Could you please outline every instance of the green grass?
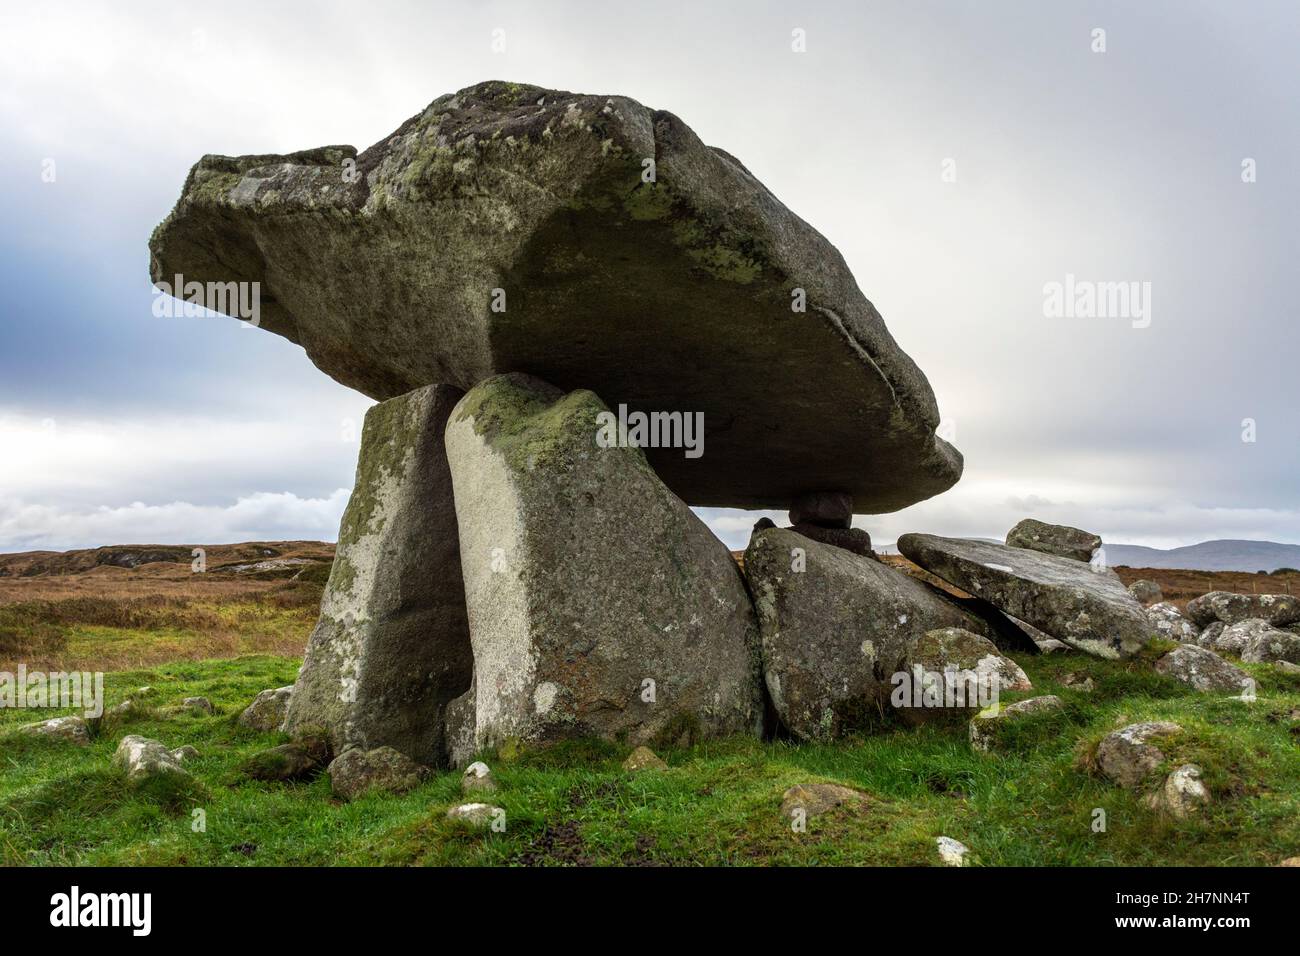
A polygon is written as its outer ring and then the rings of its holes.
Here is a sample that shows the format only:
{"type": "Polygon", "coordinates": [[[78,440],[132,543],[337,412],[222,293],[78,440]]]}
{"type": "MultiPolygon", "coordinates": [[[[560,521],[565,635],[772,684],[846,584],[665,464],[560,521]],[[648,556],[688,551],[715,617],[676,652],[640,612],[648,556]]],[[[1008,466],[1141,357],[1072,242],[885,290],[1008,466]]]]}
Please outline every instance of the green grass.
{"type": "Polygon", "coordinates": [[[670,770],[627,774],[619,767],[629,748],[582,740],[506,759],[485,754],[502,789],[486,799],[506,809],[505,833],[472,831],[444,820],[447,808],[461,802],[458,772],[442,772],[404,796],[370,795],[348,805],[332,797],[326,776],[302,784],[247,781],[238,769],[253,753],[284,741],[284,735],[243,730],[233,719],[259,690],[292,682],[298,661],[265,655],[215,661],[183,662],[106,676],[108,704],[118,703],[143,684],[157,688],[140,713],[101,729],[89,748],[13,735],[11,728],[49,713],[0,711],[0,863],[117,865],[562,864],[701,865],[827,864],[934,865],[934,837],[947,834],[970,846],[975,862],[986,865],[1268,865],[1300,853],[1300,678],[1249,666],[1260,687],[1255,704],[1198,694],[1152,672],[1146,658],[1123,664],[1070,655],[1020,660],[1039,693],[1059,693],[1066,707],[1026,721],[1002,736],[993,756],[971,752],[963,725],[900,730],[823,746],[733,739],[662,752],[670,770]],[[1144,718],[1177,720],[1186,731],[1166,749],[1171,765],[1200,763],[1214,803],[1198,820],[1177,821],[1145,808],[1140,795],[1113,786],[1090,770],[1096,742],[1110,730],[1144,718]],[[195,781],[145,791],[128,786],[109,758],[126,732],[157,738],[171,748],[192,743],[201,755],[188,765],[195,781]],[[786,787],[816,781],[838,782],[869,793],[865,806],[812,818],[805,833],[794,833],[778,811],[786,787]],[[211,698],[215,715],[174,714],[166,708],[193,694],[211,698]],[[1097,689],[1088,695],[1061,685],[1065,673],[1092,677],[1097,689]],[[1106,811],[1105,833],[1092,829],[1096,808],[1106,811]],[[204,811],[206,830],[193,828],[195,809],[204,811]]]}

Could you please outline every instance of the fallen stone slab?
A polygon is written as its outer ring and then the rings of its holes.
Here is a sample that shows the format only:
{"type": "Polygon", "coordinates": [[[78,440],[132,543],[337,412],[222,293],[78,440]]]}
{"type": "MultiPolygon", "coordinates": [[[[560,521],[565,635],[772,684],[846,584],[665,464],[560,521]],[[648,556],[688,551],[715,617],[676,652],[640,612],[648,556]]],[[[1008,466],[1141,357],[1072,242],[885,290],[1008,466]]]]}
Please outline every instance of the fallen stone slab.
{"type": "Polygon", "coordinates": [[[597,445],[594,435],[606,406],[589,390],[566,394],[535,378],[514,374],[490,378],[465,395],[447,422],[446,445],[454,486],[474,667],[474,751],[511,742],[534,745],[582,735],[655,746],[735,734],[759,735],[763,713],[759,677],[757,620],[738,567],[725,545],[656,476],[639,448],[597,445]]]}
{"type": "Polygon", "coordinates": [[[1231,592],[1213,591],[1193,599],[1187,606],[1187,616],[1196,623],[1203,627],[1215,621],[1232,624],[1251,619],[1260,619],[1276,627],[1282,627],[1300,622],[1300,597],[1284,594],[1239,594],[1231,592]]]}
{"type": "Polygon", "coordinates": [[[1097,764],[1103,775],[1123,787],[1132,789],[1143,783],[1167,758],[1153,741],[1158,742],[1182,732],[1182,726],[1172,722],[1143,722],[1130,725],[1109,734],[1099,743],[1096,754],[1097,764]]]}
{"type": "Polygon", "coordinates": [[[1252,678],[1242,670],[1224,660],[1212,651],[1192,644],[1184,644],[1161,657],[1153,666],[1157,672],[1173,678],[1199,691],[1240,693],[1254,686],[1252,678]]]}
{"type": "Polygon", "coordinates": [[[447,386],[430,386],[376,405],[366,413],[354,489],[341,523],[334,563],[288,710],[286,728],[325,727],[335,752],[388,746],[427,766],[447,765],[448,747],[444,735],[446,706],[468,688],[473,666],[451,479],[444,443],[445,422],[462,393],[447,386]]]}
{"type": "Polygon", "coordinates": [[[1090,561],[1094,551],[1101,546],[1102,541],[1098,535],[1068,526],[1050,524],[1034,519],[1024,519],[1009,531],[1005,540],[1007,546],[1037,551],[1043,553],[1085,562],[1090,561]]]}
{"type": "Polygon", "coordinates": [[[898,539],[898,549],[910,560],[961,589],[989,601],[1006,614],[1021,619],[1077,649],[1106,658],[1130,657],[1148,643],[1154,631],[1143,609],[1110,570],[1097,570],[1083,562],[1030,550],[967,539],[947,538],[924,534],[905,534],[898,539]]]}
{"type": "Polygon", "coordinates": [[[916,641],[937,628],[954,627],[987,637],[987,625],[940,597],[921,582],[881,563],[807,538],[792,531],[773,527],[755,531],[745,552],[744,568],[758,613],[762,639],[763,675],[773,705],[784,726],[799,739],[830,739],[873,727],[892,712],[891,695],[896,686],[913,678],[908,656],[916,641]]]}
{"type": "Polygon", "coordinates": [[[675,412],[703,417],[708,452],[687,458],[681,446],[648,448],[651,463],[671,490],[691,504],[784,509],[802,492],[830,489],[849,493],[861,513],[893,511],[946,490],[961,476],[961,456],[934,433],[940,419],[930,384],[896,342],[833,245],[785,206],[734,156],[705,145],[679,117],[620,96],[578,94],[513,83],[486,82],[443,96],[365,152],[338,145],[283,155],[205,156],[191,170],[176,206],[149,240],[153,282],[259,284],[259,327],[298,343],[317,366],[342,383],[381,401],[436,382],[467,389],[497,373],[526,369],[567,391],[587,387],[630,414],[675,412]]]}

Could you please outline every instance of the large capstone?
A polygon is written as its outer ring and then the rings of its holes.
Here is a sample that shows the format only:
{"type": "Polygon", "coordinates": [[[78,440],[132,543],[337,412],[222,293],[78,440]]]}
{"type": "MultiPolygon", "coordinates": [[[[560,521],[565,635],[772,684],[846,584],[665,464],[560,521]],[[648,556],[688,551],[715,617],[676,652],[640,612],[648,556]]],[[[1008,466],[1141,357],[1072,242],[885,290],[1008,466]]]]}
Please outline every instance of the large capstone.
{"type": "Polygon", "coordinates": [[[607,408],[592,391],[564,392],[534,378],[513,374],[491,378],[466,394],[447,424],[446,441],[454,487],[474,661],[475,684],[472,743],[457,740],[458,754],[511,743],[542,743],[567,737],[596,736],[632,744],[671,745],[698,738],[761,731],[762,709],[757,660],[757,622],[739,570],[726,547],[657,477],[638,448],[598,444],[599,423],[607,408]]]}
{"type": "Polygon", "coordinates": [[[469,688],[472,662],[451,481],[444,448],[444,425],[461,392],[448,386],[428,386],[372,407],[366,415],[354,490],[341,522],[336,555],[321,608],[288,709],[287,730],[318,727],[327,731],[336,754],[354,746],[366,750],[386,745],[425,765],[446,764],[448,755],[444,736],[445,706],[469,688]]]}
{"type": "Polygon", "coordinates": [[[961,589],[986,600],[1001,610],[1080,650],[1102,657],[1114,658],[1130,656],[1146,644],[1155,632],[1141,605],[1129,593],[1114,572],[1065,557],[975,540],[950,538],[921,534],[905,534],[896,542],[900,552],[910,560],[961,589]]]}
{"type": "Polygon", "coordinates": [[[149,241],[154,283],[260,283],[259,326],[301,344],[315,364],[341,382],[381,401],[438,381],[467,389],[495,373],[524,370],[566,389],[591,388],[614,408],[704,416],[704,454],[685,456],[681,447],[647,449],[650,461],[669,488],[692,505],[785,508],[801,494],[832,489],[850,495],[859,513],[893,511],[948,489],[961,474],[961,456],[934,433],[940,417],[928,380],[899,347],[832,244],[786,207],[733,156],[704,144],[679,118],[620,96],[584,95],[490,81],[442,97],[360,155],[350,146],[326,147],[287,155],[205,156],[192,168],[177,205],[149,241]]]}
{"type": "Polygon", "coordinates": [[[920,693],[913,694],[913,662],[941,676],[948,649],[942,634],[927,640],[927,634],[941,628],[959,628],[972,633],[950,644],[962,652],[958,667],[976,667],[983,658],[1008,664],[989,640],[987,626],[919,581],[876,560],[807,538],[788,529],[768,528],[754,532],[744,556],[744,567],[758,612],[762,636],[764,678],[775,710],[785,726],[800,739],[829,739],[872,727],[887,719],[908,719],[922,715],[896,711],[891,699],[894,689],[906,686],[905,710],[922,705],[920,693]]]}

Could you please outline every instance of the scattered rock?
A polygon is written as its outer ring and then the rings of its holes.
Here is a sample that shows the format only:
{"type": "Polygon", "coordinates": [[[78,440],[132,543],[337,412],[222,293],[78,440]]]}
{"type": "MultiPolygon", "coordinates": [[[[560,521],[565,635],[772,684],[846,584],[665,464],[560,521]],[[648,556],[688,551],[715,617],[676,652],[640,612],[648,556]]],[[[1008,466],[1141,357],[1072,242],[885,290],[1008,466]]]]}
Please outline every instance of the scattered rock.
{"type": "Polygon", "coordinates": [[[762,637],[764,676],[773,705],[783,724],[799,739],[830,739],[870,727],[889,711],[895,675],[910,681],[908,654],[917,639],[936,628],[955,627],[983,634],[988,627],[920,582],[884,564],[807,538],[787,529],[771,528],[752,535],[743,563],[757,609],[762,637]]]}
{"type": "Polygon", "coordinates": [[[1240,693],[1245,689],[1253,686],[1252,679],[1243,671],[1224,660],[1212,651],[1192,644],[1183,644],[1160,658],[1153,666],[1157,672],[1173,678],[1202,692],[1225,692],[1240,693]]]}
{"type": "Polygon", "coordinates": [[[947,866],[961,867],[965,865],[965,859],[970,851],[963,843],[946,836],[940,836],[935,840],[941,862],[947,866]]]}
{"type": "Polygon", "coordinates": [[[1041,654],[1057,654],[1073,650],[1070,646],[1053,638],[1048,638],[1044,640],[1037,642],[1037,646],[1041,654]]]}
{"type": "Polygon", "coordinates": [[[88,746],[91,741],[88,724],[83,718],[75,716],[62,716],[22,726],[19,731],[29,735],[61,740],[81,746],[88,746]]]}
{"type": "Polygon", "coordinates": [[[1300,856],[1286,858],[1276,866],[1285,867],[1300,867],[1300,856]]]}
{"type": "Polygon", "coordinates": [[[197,749],[191,745],[184,745],[171,751],[172,756],[178,761],[182,763],[199,757],[199,753],[197,749]]]}
{"type": "Polygon", "coordinates": [[[1142,606],[1136,602],[1111,570],[1098,570],[1080,561],[1035,551],[967,539],[959,539],[920,534],[905,534],[897,540],[900,552],[920,566],[968,592],[988,600],[1007,615],[1023,620],[1077,649],[1105,658],[1126,658],[1142,648],[1152,636],[1152,628],[1142,606]]]}
{"type": "MultiPolygon", "coordinates": [[[[1223,622],[1215,621],[1205,627],[1195,639],[1197,645],[1207,649],[1225,652],[1228,650],[1218,646],[1218,641],[1227,627],[1223,622]]],[[[1231,652],[1239,655],[1241,649],[1231,652]]]]}
{"type": "Polygon", "coordinates": [[[1091,677],[1070,672],[1064,675],[1061,679],[1062,685],[1077,691],[1087,693],[1092,693],[1095,689],[1095,685],[1091,677]]]}
{"type": "Polygon", "coordinates": [[[1241,654],[1242,661],[1248,663],[1275,663],[1281,661],[1300,664],[1300,635],[1276,628],[1257,630],[1246,642],[1241,654]]]}
{"type": "Polygon", "coordinates": [[[1147,805],[1153,809],[1166,811],[1178,818],[1186,818],[1192,816],[1203,806],[1210,802],[1210,794],[1201,779],[1202,773],[1201,768],[1193,764],[1187,764],[1177,768],[1168,775],[1160,788],[1146,797],[1147,805]]]}
{"type": "Polygon", "coordinates": [[[344,384],[381,401],[437,381],[468,388],[498,372],[539,370],[564,389],[588,388],[639,411],[692,410],[709,422],[707,454],[687,458],[679,446],[649,448],[651,463],[672,492],[690,504],[782,509],[807,488],[845,490],[863,512],[888,513],[947,490],[961,474],[961,455],[934,434],[940,418],[929,382],[896,343],[836,249],[726,152],[706,146],[680,118],[621,96],[586,95],[490,81],[444,95],[360,156],[352,147],[326,147],[283,156],[205,157],[191,170],[178,204],[149,240],[154,281],[262,282],[260,327],[301,345],[317,366],[344,384]],[[642,158],[656,159],[656,182],[642,183],[642,158]],[[791,322],[791,289],[798,287],[805,308],[791,322]],[[350,183],[339,174],[350,157],[360,174],[350,183]]]}
{"type": "Polygon", "coordinates": [[[129,735],[122,738],[114,754],[113,762],[126,771],[128,782],[137,783],[165,774],[189,775],[181,766],[181,758],[158,741],[137,735],[129,735]]]}
{"type": "Polygon", "coordinates": [[[1181,726],[1171,722],[1145,722],[1130,725],[1107,735],[1099,744],[1096,755],[1098,767],[1105,776],[1119,785],[1130,789],[1139,786],[1166,759],[1165,754],[1150,741],[1163,739],[1182,732],[1181,726]]]}
{"type": "Polygon", "coordinates": [[[1211,649],[1223,653],[1232,654],[1240,657],[1245,651],[1252,638],[1278,630],[1265,621],[1258,619],[1248,619],[1228,625],[1221,622],[1215,622],[1207,627],[1207,631],[1217,627],[1217,635],[1213,639],[1211,649]]]}
{"type": "Polygon", "coordinates": [[[258,752],[245,761],[242,768],[245,775],[251,779],[267,781],[288,781],[304,779],[316,775],[329,761],[330,751],[328,741],[323,737],[297,740],[258,752]]]}
{"type": "Polygon", "coordinates": [[[429,766],[446,765],[449,753],[444,736],[446,706],[469,688],[473,665],[450,474],[444,443],[445,423],[462,392],[448,386],[429,386],[373,406],[366,414],[355,485],[341,524],[333,567],[288,710],[286,728],[318,726],[328,730],[334,752],[389,746],[429,766]]]}
{"type": "Polygon", "coordinates": [[[1151,624],[1162,638],[1180,643],[1194,642],[1200,634],[1200,628],[1182,615],[1174,605],[1162,602],[1146,608],[1145,612],[1151,624]]]}
{"type": "Polygon", "coordinates": [[[1272,662],[1275,669],[1283,673],[1296,674],[1300,674],[1300,664],[1293,663],[1285,660],[1281,660],[1272,662]]]}
{"type": "Polygon", "coordinates": [[[420,785],[428,774],[428,768],[417,763],[405,755],[388,746],[383,746],[369,750],[350,749],[337,757],[327,766],[333,792],[349,802],[369,791],[375,790],[395,794],[405,793],[420,785]]]}
{"type": "Polygon", "coordinates": [[[293,685],[261,691],[237,719],[240,724],[251,729],[261,731],[275,731],[281,729],[284,723],[288,706],[294,689],[293,685]]]}
{"type": "Polygon", "coordinates": [[[1057,695],[1043,695],[981,712],[972,719],[968,727],[969,740],[973,749],[983,752],[990,752],[995,748],[998,731],[1008,723],[1023,717],[1061,708],[1063,703],[1057,695]]]}
{"type": "Polygon", "coordinates": [[[858,807],[867,800],[867,795],[863,792],[835,784],[816,783],[794,786],[785,791],[781,808],[781,815],[786,818],[791,818],[797,811],[802,810],[804,819],[813,818],[841,806],[858,807]]]}
{"type": "Polygon", "coordinates": [[[932,630],[910,639],[905,652],[905,666],[915,679],[908,706],[900,708],[900,715],[911,722],[918,722],[934,716],[965,716],[967,712],[979,710],[996,700],[1002,692],[1031,690],[1032,685],[1022,669],[1011,659],[1001,654],[989,639],[958,627],[947,627],[932,630]],[[939,708],[924,706],[926,693],[943,703],[939,708]]]}
{"type": "Polygon", "coordinates": [[[1191,600],[1187,606],[1187,616],[1196,623],[1203,627],[1216,620],[1231,624],[1250,619],[1261,619],[1274,626],[1279,627],[1300,622],[1300,597],[1284,594],[1242,594],[1220,591],[1213,591],[1191,600]]]}
{"type": "Polygon", "coordinates": [[[1064,558],[1085,562],[1090,561],[1094,551],[1102,545],[1100,536],[1068,526],[1050,524],[1034,519],[1024,519],[1009,531],[1005,540],[1006,546],[1035,551],[1064,558]]]}
{"type": "Polygon", "coordinates": [[[1145,605],[1152,605],[1163,601],[1163,593],[1158,583],[1148,579],[1139,579],[1128,585],[1128,589],[1135,599],[1145,605]]]}
{"type": "Polygon", "coordinates": [[[534,378],[515,374],[493,377],[472,389],[453,410],[445,434],[453,484],[474,660],[476,751],[510,740],[532,745],[584,735],[645,745],[761,731],[762,705],[758,669],[758,622],[739,570],[727,547],[656,477],[639,448],[598,443],[597,432],[611,414],[591,391],[564,393],[534,378]]]}
{"type": "Polygon", "coordinates": [[[505,812],[500,808],[492,805],[481,803],[468,803],[450,809],[447,814],[447,819],[469,825],[475,828],[485,829],[491,826],[495,819],[505,812]]]}
{"type": "Polygon", "coordinates": [[[646,769],[663,770],[667,769],[669,765],[646,746],[638,746],[622,764],[624,770],[633,772],[646,769]]]}
{"type": "Polygon", "coordinates": [[[465,768],[461,778],[462,792],[491,792],[497,790],[497,784],[488,765],[480,761],[476,761],[465,768]]]}
{"type": "Polygon", "coordinates": [[[836,529],[849,529],[853,515],[853,499],[851,495],[843,492],[813,492],[798,495],[794,500],[789,513],[789,520],[793,526],[804,524],[836,529]]]}
{"type": "Polygon", "coordinates": [[[205,714],[212,714],[214,710],[213,706],[208,698],[200,696],[183,698],[182,707],[205,714]]]}

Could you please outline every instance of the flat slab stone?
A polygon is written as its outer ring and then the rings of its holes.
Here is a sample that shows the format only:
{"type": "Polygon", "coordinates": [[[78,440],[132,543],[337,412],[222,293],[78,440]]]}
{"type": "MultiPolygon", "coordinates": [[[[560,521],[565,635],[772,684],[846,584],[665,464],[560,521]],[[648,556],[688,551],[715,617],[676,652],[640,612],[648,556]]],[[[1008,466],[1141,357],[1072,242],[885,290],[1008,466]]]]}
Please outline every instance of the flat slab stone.
{"type": "Polygon", "coordinates": [[[1112,570],[1096,568],[1076,560],[993,543],[920,534],[905,534],[898,539],[898,550],[910,560],[961,589],[985,599],[1005,613],[1019,619],[1076,648],[1103,658],[1129,657],[1147,643],[1155,631],[1139,603],[1129,593],[1112,570]]]}
{"type": "Polygon", "coordinates": [[[946,490],[962,473],[960,453],[935,435],[939,413],[927,378],[899,347],[832,244],[786,207],[733,156],[704,144],[679,117],[620,96],[586,95],[490,81],[442,97],[360,155],[350,146],[325,147],[287,155],[205,156],[192,168],[176,207],[149,240],[154,282],[260,282],[260,327],[299,343],[318,367],[344,384],[382,401],[434,382],[469,388],[496,373],[523,370],[566,390],[592,388],[614,410],[702,413],[706,437],[703,455],[687,458],[681,448],[647,448],[649,461],[671,490],[690,504],[785,509],[801,493],[834,489],[851,495],[858,513],[893,511],[946,490]]]}
{"type": "Polygon", "coordinates": [[[446,765],[450,748],[444,734],[447,706],[470,687],[473,665],[450,474],[444,446],[444,427],[461,391],[448,386],[429,386],[372,407],[366,414],[355,485],[341,523],[335,562],[322,599],[321,612],[288,704],[285,726],[289,731],[317,727],[327,730],[335,753],[388,747],[423,765],[446,765]]]}
{"type": "Polygon", "coordinates": [[[513,743],[531,746],[586,736],[661,747],[738,734],[760,735],[763,715],[758,658],[758,623],[740,572],[728,549],[687,506],[661,483],[637,448],[596,446],[590,425],[606,408],[591,391],[563,392],[530,376],[516,374],[492,377],[465,394],[446,426],[446,445],[453,483],[474,664],[473,718],[468,700],[452,705],[454,756],[513,743]]]}

